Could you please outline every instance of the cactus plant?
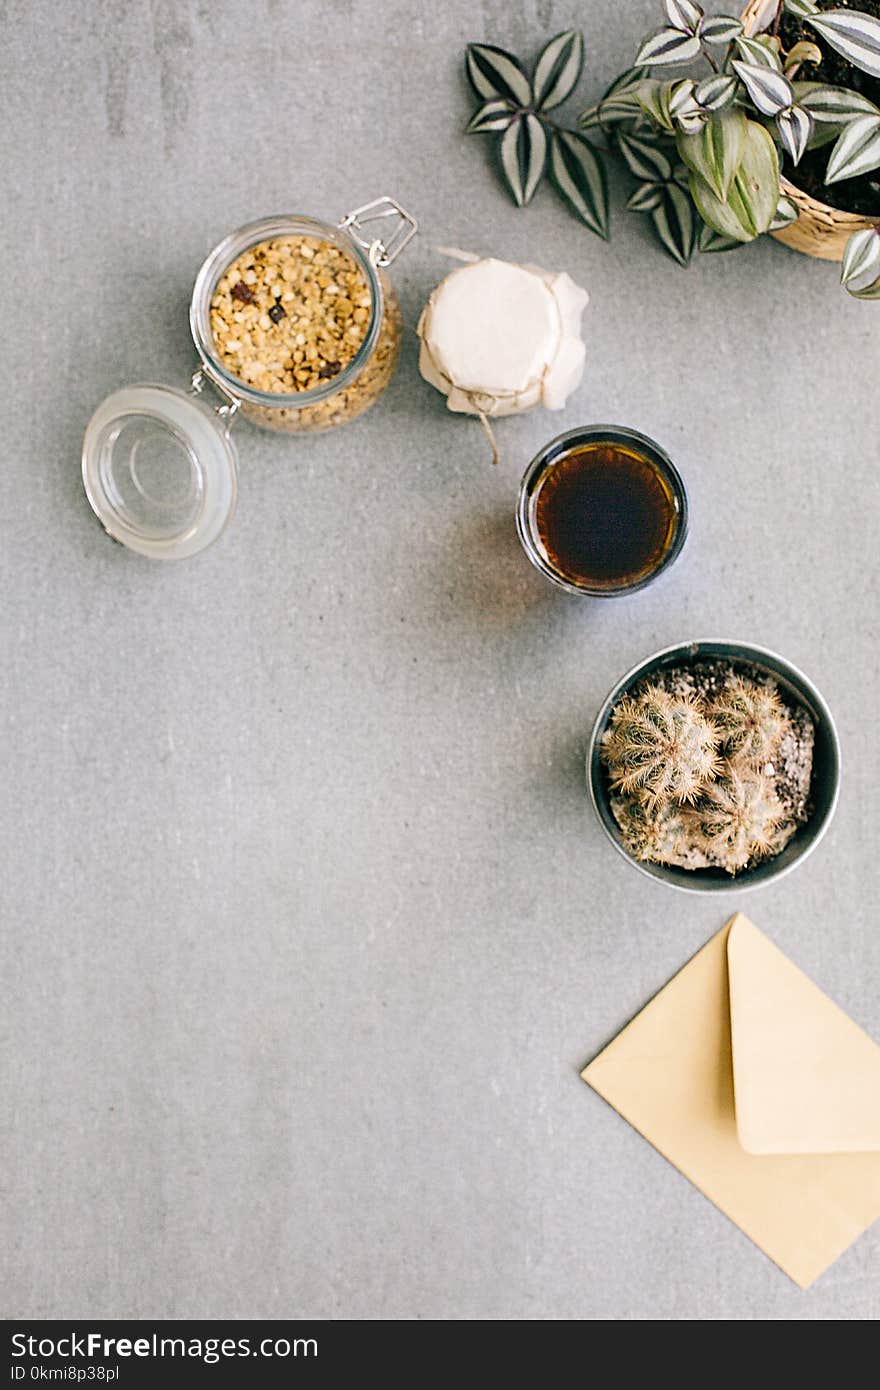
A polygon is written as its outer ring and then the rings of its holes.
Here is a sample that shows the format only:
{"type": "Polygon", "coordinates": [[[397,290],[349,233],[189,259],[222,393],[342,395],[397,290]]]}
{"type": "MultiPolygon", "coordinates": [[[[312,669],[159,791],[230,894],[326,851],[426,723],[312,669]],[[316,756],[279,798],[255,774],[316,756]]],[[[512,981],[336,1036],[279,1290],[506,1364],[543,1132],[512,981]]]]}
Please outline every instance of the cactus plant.
{"type": "MultiPolygon", "coordinates": [[[[792,796],[792,767],[803,766],[806,712],[788,708],[775,683],[753,668],[697,664],[692,667],[663,670],[653,680],[637,685],[612,708],[599,751],[607,772],[612,811],[627,851],[637,860],[696,870],[722,869],[733,875],[762,858],[779,854],[809,814],[807,791],[802,781],[800,799],[792,796]],[[786,738],[786,757],[780,753],[786,738]]],[[[806,756],[812,758],[811,735],[806,756]]]]}
{"type": "Polygon", "coordinates": [[[775,689],[771,686],[737,676],[733,676],[710,706],[711,717],[719,733],[720,743],[725,756],[760,769],[773,759],[783,736],[790,725],[789,717],[775,689]]]}
{"type": "Polygon", "coordinates": [[[633,796],[616,799],[612,807],[630,851],[639,861],[668,864],[679,862],[691,851],[693,832],[687,809],[674,802],[667,802],[653,809],[642,796],[633,796]]]}
{"type": "Polygon", "coordinates": [[[691,696],[673,696],[656,684],[644,686],[636,696],[623,699],[613,711],[609,727],[603,738],[602,754],[608,768],[612,786],[624,793],[641,793],[649,810],[671,801],[682,803],[692,801],[703,787],[716,775],[718,734],[714,726],[691,696]]]}
{"type": "Polygon", "coordinates": [[[753,860],[774,852],[775,834],[784,818],[784,811],[771,781],[762,773],[744,765],[728,764],[722,776],[704,789],[693,814],[699,833],[705,840],[709,857],[733,874],[753,860]]]}

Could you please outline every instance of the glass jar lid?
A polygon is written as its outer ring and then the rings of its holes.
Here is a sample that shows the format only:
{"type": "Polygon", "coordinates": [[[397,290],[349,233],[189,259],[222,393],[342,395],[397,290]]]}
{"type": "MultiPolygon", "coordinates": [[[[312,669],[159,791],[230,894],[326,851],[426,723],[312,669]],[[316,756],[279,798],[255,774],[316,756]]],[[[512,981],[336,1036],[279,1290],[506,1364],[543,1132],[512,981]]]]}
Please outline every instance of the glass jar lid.
{"type": "Polygon", "coordinates": [[[227,429],[233,406],[212,410],[192,395],[163,385],[145,384],[125,387],[106,398],[93,414],[85,433],[82,458],[83,481],[88,500],[108,534],[132,550],[154,559],[179,559],[197,554],[219,537],[233,513],[237,495],[237,457],[227,429]]]}

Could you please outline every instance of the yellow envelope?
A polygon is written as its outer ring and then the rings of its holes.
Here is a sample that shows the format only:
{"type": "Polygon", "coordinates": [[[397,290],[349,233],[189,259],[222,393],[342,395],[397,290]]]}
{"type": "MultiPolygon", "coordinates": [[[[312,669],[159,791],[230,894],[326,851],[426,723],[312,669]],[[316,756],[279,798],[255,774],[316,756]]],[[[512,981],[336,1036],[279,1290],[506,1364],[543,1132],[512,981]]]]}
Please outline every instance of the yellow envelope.
{"type": "Polygon", "coordinates": [[[582,1072],[582,1077],[802,1287],[810,1285],[880,1214],[880,1048],[742,914],[735,915],[582,1072]]]}

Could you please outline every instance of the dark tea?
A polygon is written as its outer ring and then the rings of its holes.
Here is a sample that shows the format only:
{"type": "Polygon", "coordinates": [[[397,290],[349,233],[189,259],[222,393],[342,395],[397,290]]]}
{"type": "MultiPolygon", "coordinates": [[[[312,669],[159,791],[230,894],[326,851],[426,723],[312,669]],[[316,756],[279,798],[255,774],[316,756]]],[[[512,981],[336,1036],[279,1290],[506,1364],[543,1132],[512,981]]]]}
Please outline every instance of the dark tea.
{"type": "Polygon", "coordinates": [[[639,586],[661,566],[676,538],[680,519],[676,496],[658,463],[632,446],[607,439],[580,444],[550,462],[535,485],[533,519],[536,537],[549,565],[563,579],[581,588],[615,590],[639,586]]]}

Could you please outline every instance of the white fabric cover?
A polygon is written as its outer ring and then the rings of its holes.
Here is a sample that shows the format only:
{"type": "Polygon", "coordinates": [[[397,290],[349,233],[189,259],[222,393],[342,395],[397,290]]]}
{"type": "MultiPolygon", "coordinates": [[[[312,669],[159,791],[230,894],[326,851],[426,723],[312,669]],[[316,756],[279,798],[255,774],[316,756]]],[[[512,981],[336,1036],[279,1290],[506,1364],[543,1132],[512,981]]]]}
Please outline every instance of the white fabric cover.
{"type": "Polygon", "coordinates": [[[548,272],[536,266],[522,266],[490,258],[456,268],[434,290],[419,321],[421,375],[447,396],[449,410],[492,417],[520,413],[540,404],[552,410],[561,409],[583,375],[585,347],[581,337],[581,317],[589,295],[566,274],[548,272]]]}

